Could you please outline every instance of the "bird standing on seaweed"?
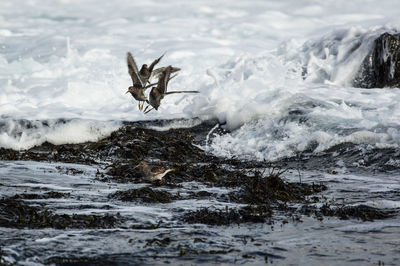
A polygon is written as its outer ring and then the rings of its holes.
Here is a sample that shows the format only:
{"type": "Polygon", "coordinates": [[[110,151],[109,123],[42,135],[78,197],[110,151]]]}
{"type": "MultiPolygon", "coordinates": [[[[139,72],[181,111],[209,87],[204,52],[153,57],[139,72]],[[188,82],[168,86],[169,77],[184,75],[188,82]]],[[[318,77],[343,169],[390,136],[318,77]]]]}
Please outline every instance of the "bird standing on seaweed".
{"type": "Polygon", "coordinates": [[[145,162],[146,161],[141,161],[135,168],[139,168],[139,169],[145,180],[152,182],[157,181],[157,180],[162,181],[162,179],[165,175],[171,171],[175,170],[173,169],[155,165],[150,165],[145,162]]]}

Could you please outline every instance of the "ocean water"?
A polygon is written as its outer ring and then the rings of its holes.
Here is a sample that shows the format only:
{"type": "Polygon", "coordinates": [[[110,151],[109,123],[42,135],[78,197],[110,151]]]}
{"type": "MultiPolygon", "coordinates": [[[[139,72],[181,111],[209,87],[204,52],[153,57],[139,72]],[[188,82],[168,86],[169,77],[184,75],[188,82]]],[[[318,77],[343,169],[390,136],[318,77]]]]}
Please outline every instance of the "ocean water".
{"type": "MultiPolygon", "coordinates": [[[[120,127],[123,121],[186,118],[185,123],[174,122],[167,127],[189,127],[208,119],[217,119],[228,132],[222,136],[210,132],[210,140],[202,148],[219,156],[272,161],[299,156],[306,153],[312,158],[328,153],[331,157],[324,162],[333,162],[338,174],[314,173],[309,169],[303,173],[304,180],[331,182],[332,197],[344,197],[354,204],[364,203],[379,208],[400,208],[400,200],[396,195],[400,181],[399,161],[400,129],[400,92],[399,88],[385,89],[362,89],[353,87],[352,81],[359,66],[371,47],[373,40],[384,32],[396,33],[400,31],[399,2],[395,0],[341,0],[231,1],[225,0],[199,1],[59,0],[16,0],[0,2],[0,146],[17,150],[27,149],[47,141],[55,144],[84,142],[100,139],[120,127]],[[160,66],[173,65],[182,69],[177,77],[170,82],[168,90],[199,90],[199,94],[178,94],[165,97],[159,110],[146,115],[139,111],[136,102],[126,91],[131,84],[126,64],[126,54],[130,50],[139,64],[148,63],[165,53],[160,66]],[[385,166],[390,166],[394,173],[374,172],[385,166]],[[368,164],[366,159],[379,157],[378,163],[368,164]],[[340,190],[355,191],[354,195],[341,194],[340,190]]],[[[351,231],[348,246],[364,237],[373,244],[381,240],[393,256],[385,257],[389,262],[398,251],[392,246],[399,242],[394,238],[383,241],[388,234],[400,238],[399,222],[395,221],[377,222],[358,227],[356,223],[334,221],[335,226],[308,224],[287,233],[266,233],[290,250],[296,250],[308,241],[301,233],[315,227],[327,231],[327,237],[351,231]],[[375,235],[356,235],[363,232],[380,232],[375,235]]],[[[2,174],[15,177],[0,182],[11,186],[22,182],[21,189],[31,189],[32,184],[21,180],[28,173],[34,173],[33,183],[51,183],[56,192],[64,184],[57,179],[49,181],[32,170],[29,162],[25,172],[20,168],[14,168],[14,162],[4,162],[2,174]]],[[[35,245],[55,236],[58,232],[47,232],[35,245]]],[[[342,251],[340,244],[322,247],[325,251],[337,248],[342,251]]],[[[315,244],[321,234],[310,237],[315,244]]],[[[21,247],[9,247],[11,253],[21,247]]],[[[168,219],[169,211],[162,212],[168,219]]]]}
{"type": "MultiPolygon", "coordinates": [[[[209,265],[213,264],[230,265],[234,264],[257,265],[266,265],[265,254],[268,263],[290,265],[368,265],[373,264],[398,265],[400,260],[400,223],[398,215],[387,219],[362,222],[357,219],[342,220],[336,217],[325,217],[323,221],[305,215],[301,216],[301,222],[288,220],[289,215],[274,213],[274,223],[254,223],[225,226],[215,226],[182,223],[176,219],[185,211],[204,208],[216,209],[235,208],[243,206],[242,204],[218,201],[213,198],[178,200],[170,203],[157,203],[149,204],[108,199],[110,193],[143,187],[145,184],[102,182],[94,179],[96,172],[102,167],[63,163],[54,163],[23,161],[1,161],[0,166],[0,175],[1,179],[0,194],[4,197],[25,194],[39,195],[52,192],[68,194],[70,196],[53,199],[29,199],[24,201],[33,206],[43,206],[60,214],[107,215],[120,216],[124,221],[120,227],[112,229],[68,229],[64,230],[51,228],[35,229],[17,229],[0,227],[0,262],[6,265],[48,265],[56,258],[65,258],[65,263],[73,263],[74,259],[89,258],[84,263],[122,265],[159,265],[168,264],[185,265],[189,263],[209,265]],[[187,254],[183,256],[178,252],[182,249],[201,251],[221,251],[211,254],[187,254]],[[161,222],[161,227],[153,229],[135,229],[137,225],[155,225],[161,222]],[[164,245],[161,241],[168,238],[172,241],[164,245]],[[90,258],[98,258],[94,262],[90,258]]],[[[400,188],[399,175],[348,173],[331,174],[318,171],[303,171],[302,182],[313,183],[323,182],[329,189],[322,196],[341,204],[354,205],[365,204],[382,210],[399,208],[398,193],[400,188]]],[[[183,196],[206,191],[213,194],[226,193],[232,191],[226,188],[210,187],[198,182],[186,182],[179,188],[162,187],[162,190],[183,196]]],[[[298,181],[298,174],[295,170],[285,174],[285,180],[298,181]]]]}
{"type": "Polygon", "coordinates": [[[255,155],[261,159],[276,159],[279,154],[283,156],[293,155],[306,148],[308,143],[317,142],[319,151],[341,142],[367,143],[374,145],[398,146],[400,94],[397,90],[362,90],[351,86],[352,77],[375,37],[385,31],[398,32],[400,23],[396,1],[277,1],[190,1],[112,1],[17,1],[0,2],[0,146],[17,149],[25,149],[44,142],[63,143],[91,140],[108,134],[120,125],[118,121],[129,121],[172,118],[218,118],[233,133],[215,139],[211,147],[213,152],[222,155],[255,155]],[[169,90],[199,90],[200,94],[171,95],[165,98],[158,112],[153,111],[146,115],[138,111],[136,102],[126,91],[131,82],[125,60],[127,51],[131,51],[139,64],[150,62],[165,52],[161,65],[171,65],[183,68],[177,78],[170,83],[169,90]],[[289,114],[298,111],[307,123],[301,123],[289,114]],[[224,149],[227,142],[231,143],[229,151],[224,149]],[[302,74],[306,65],[307,69],[306,79],[302,74]]]}

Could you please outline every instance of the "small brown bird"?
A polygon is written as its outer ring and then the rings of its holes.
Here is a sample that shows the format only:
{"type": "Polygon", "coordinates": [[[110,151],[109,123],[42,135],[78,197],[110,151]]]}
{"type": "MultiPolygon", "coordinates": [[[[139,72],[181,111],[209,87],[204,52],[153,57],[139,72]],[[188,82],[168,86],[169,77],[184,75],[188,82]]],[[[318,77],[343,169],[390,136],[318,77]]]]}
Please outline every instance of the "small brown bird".
{"type": "Polygon", "coordinates": [[[170,77],[170,76],[174,68],[171,66],[167,66],[161,73],[158,80],[157,87],[152,87],[150,94],[149,100],[146,102],[149,104],[143,112],[147,113],[154,109],[158,110],[158,108],[161,104],[161,100],[167,95],[177,93],[200,93],[197,91],[175,91],[167,92],[167,88],[169,80],[173,77],[170,77]],[[146,112],[147,109],[150,105],[153,107],[146,112]]]}
{"type": "Polygon", "coordinates": [[[145,93],[146,89],[156,84],[156,83],[148,85],[147,84],[150,80],[153,70],[154,66],[161,60],[164,55],[157,59],[153,61],[149,68],[147,64],[143,64],[139,72],[136,63],[131,53],[129,51],[127,54],[127,59],[128,71],[132,79],[133,85],[129,87],[127,93],[129,92],[139,102],[138,106],[141,111],[143,108],[144,102],[147,101],[147,98],[144,93],[145,93]],[[141,106],[141,102],[143,102],[142,104],[141,106]]]}
{"type": "MultiPolygon", "coordinates": [[[[153,70],[156,64],[160,62],[164,54],[160,57],[152,62],[149,68],[147,64],[143,64],[139,72],[136,63],[131,53],[129,51],[127,54],[127,62],[129,73],[133,82],[133,86],[129,86],[127,93],[129,92],[139,102],[138,106],[141,111],[143,108],[144,102],[148,100],[145,94],[146,89],[158,83],[155,83],[147,85],[151,80],[154,76],[158,77],[166,67],[163,67],[153,70]]],[[[175,72],[180,70],[180,68],[173,67],[171,73],[175,72]]]]}
{"type": "Polygon", "coordinates": [[[149,68],[147,65],[148,64],[143,64],[139,72],[139,75],[143,82],[143,85],[146,85],[148,82],[149,84],[153,75],[154,77],[153,70],[156,64],[158,64],[162,58],[163,58],[164,54],[162,56],[152,62],[152,63],[149,68]]]}
{"type": "Polygon", "coordinates": [[[139,168],[141,172],[145,179],[146,180],[152,182],[158,180],[162,181],[162,178],[169,172],[175,170],[171,168],[166,168],[161,166],[153,165],[149,165],[144,161],[140,162],[135,168],[139,168]]]}

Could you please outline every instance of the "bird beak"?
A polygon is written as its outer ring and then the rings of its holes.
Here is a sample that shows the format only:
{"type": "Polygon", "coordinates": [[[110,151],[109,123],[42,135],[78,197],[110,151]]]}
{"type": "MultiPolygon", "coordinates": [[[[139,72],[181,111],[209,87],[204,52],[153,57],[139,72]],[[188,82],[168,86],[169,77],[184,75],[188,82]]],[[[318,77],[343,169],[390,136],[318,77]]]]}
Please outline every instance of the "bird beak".
{"type": "Polygon", "coordinates": [[[126,93],[132,92],[132,89],[128,89],[128,91],[126,93]]]}

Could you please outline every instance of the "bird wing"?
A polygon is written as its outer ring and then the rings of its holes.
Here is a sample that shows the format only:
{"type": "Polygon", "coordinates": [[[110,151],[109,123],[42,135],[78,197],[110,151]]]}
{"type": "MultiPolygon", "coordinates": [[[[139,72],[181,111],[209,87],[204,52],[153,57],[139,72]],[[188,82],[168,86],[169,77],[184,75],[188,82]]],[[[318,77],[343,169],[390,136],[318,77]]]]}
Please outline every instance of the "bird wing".
{"type": "Polygon", "coordinates": [[[133,84],[136,85],[144,86],[143,82],[140,77],[137,65],[131,53],[129,51],[127,54],[127,59],[128,71],[132,79],[133,84]]]}
{"type": "Polygon", "coordinates": [[[150,73],[152,72],[154,67],[155,67],[156,64],[158,64],[165,54],[165,53],[157,59],[153,61],[149,68],[150,73]]]}
{"type": "Polygon", "coordinates": [[[164,94],[167,92],[167,88],[168,82],[169,81],[171,72],[170,73],[171,67],[172,66],[167,66],[169,67],[166,67],[159,77],[157,87],[157,91],[162,94],[164,94]]]}
{"type": "Polygon", "coordinates": [[[173,73],[181,70],[180,68],[176,67],[171,67],[171,71],[169,72],[173,73]]]}
{"type": "Polygon", "coordinates": [[[149,81],[154,77],[155,77],[159,78],[162,73],[165,69],[165,67],[161,67],[159,68],[158,68],[154,70],[151,73],[151,77],[150,75],[149,81]]]}
{"type": "MultiPolygon", "coordinates": [[[[159,78],[161,74],[166,68],[167,67],[161,67],[156,69],[151,72],[151,75],[149,80],[150,80],[154,77],[159,78]]],[[[171,74],[175,72],[179,71],[182,69],[175,67],[171,67],[171,74]]]]}
{"type": "Polygon", "coordinates": [[[164,167],[156,165],[149,165],[149,169],[152,174],[156,174],[164,172],[166,169],[164,167]]]}

